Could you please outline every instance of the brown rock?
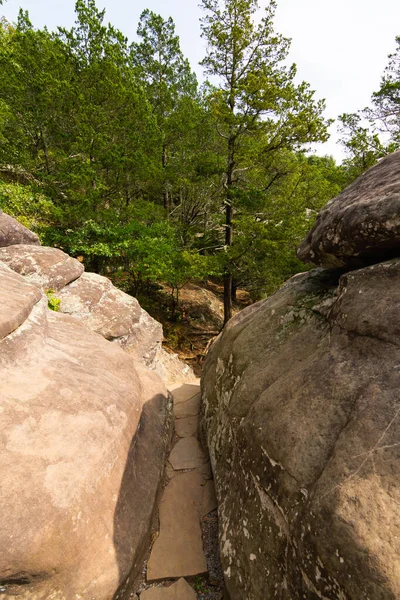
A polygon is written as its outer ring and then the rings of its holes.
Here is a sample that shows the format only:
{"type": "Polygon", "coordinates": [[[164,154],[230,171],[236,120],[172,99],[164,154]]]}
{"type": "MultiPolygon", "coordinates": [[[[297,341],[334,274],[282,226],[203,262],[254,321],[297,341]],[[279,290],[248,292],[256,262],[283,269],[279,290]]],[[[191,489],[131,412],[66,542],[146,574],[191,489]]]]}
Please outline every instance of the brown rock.
{"type": "Polygon", "coordinates": [[[166,475],[168,479],[170,479],[178,474],[178,472],[174,470],[172,466],[169,461],[167,461],[166,468],[166,475]]]}
{"type": "Polygon", "coordinates": [[[169,483],[165,490],[159,506],[160,520],[160,535],[155,541],[147,567],[147,580],[151,582],[164,579],[198,575],[207,572],[207,565],[203,550],[199,516],[202,499],[202,476],[195,471],[174,477],[169,483]]]}
{"type": "Polygon", "coordinates": [[[83,265],[60,250],[52,248],[28,245],[14,245],[4,248],[0,248],[0,260],[7,264],[12,270],[26,277],[27,281],[36,285],[40,288],[47,290],[52,289],[57,291],[72,281],[78,278],[84,271],[83,265]]]}
{"type": "Polygon", "coordinates": [[[203,487],[202,510],[202,517],[207,515],[218,507],[214,483],[212,480],[208,480],[203,487]]]}
{"type": "Polygon", "coordinates": [[[389,259],[400,255],[400,150],[383,159],[359,178],[321,211],[313,228],[298,250],[298,255],[301,260],[326,267],[348,267],[357,268],[371,263],[389,259]]]}
{"type": "Polygon", "coordinates": [[[0,468],[1,474],[0,501],[0,588],[6,598],[24,598],[38,600],[70,600],[74,598],[109,600],[131,572],[135,575],[141,568],[148,541],[168,440],[168,400],[164,386],[156,376],[141,366],[136,369],[130,355],[90,331],[75,319],[48,310],[46,297],[36,303],[39,291],[19,275],[0,266],[0,304],[7,298],[11,327],[3,327],[0,357],[0,468]],[[18,328],[14,329],[31,307],[30,314],[18,328]]]}
{"type": "Polygon", "coordinates": [[[178,419],[176,419],[175,424],[175,430],[177,435],[182,438],[189,437],[195,435],[198,429],[199,423],[199,416],[194,416],[178,419]]]}
{"type": "Polygon", "coordinates": [[[180,439],[173,449],[170,455],[169,460],[174,470],[178,470],[191,469],[202,466],[206,462],[206,458],[202,450],[198,441],[194,436],[180,439]]]}
{"type": "Polygon", "coordinates": [[[219,503],[221,557],[227,586],[232,600],[255,600],[278,597],[282,600],[325,598],[332,600],[393,599],[400,597],[400,572],[398,566],[400,551],[400,447],[398,443],[400,435],[400,349],[399,345],[400,299],[400,263],[398,259],[350,273],[335,281],[334,273],[317,271],[297,276],[284,285],[277,293],[234,317],[211,348],[204,367],[202,383],[204,412],[202,426],[208,441],[219,503]]]}
{"type": "Polygon", "coordinates": [[[16,220],[0,210],[0,247],[11,246],[17,244],[21,244],[40,245],[39,237],[16,220]]]}
{"type": "Polygon", "coordinates": [[[194,591],[182,577],[175,583],[168,587],[155,587],[145,590],[141,595],[141,600],[196,600],[197,597],[194,591]]]}

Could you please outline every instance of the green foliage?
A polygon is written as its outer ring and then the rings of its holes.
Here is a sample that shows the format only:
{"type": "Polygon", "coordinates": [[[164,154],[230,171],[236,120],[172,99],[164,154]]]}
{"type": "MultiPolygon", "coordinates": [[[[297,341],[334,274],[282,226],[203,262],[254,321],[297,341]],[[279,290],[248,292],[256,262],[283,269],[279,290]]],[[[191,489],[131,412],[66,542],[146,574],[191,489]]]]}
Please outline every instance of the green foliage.
{"type": "Polygon", "coordinates": [[[60,308],[61,299],[56,296],[55,294],[56,292],[52,289],[50,289],[45,291],[48,301],[48,308],[53,311],[55,312],[59,312],[60,308]]]}
{"type": "Polygon", "coordinates": [[[273,290],[284,279],[303,267],[295,257],[294,248],[310,225],[317,210],[344,186],[346,177],[330,158],[307,158],[303,150],[312,142],[326,139],[326,121],[323,116],[324,103],[316,100],[307,83],[297,83],[295,65],[287,66],[289,41],[273,31],[275,2],[269,3],[259,25],[254,21],[256,0],[204,0],[203,34],[209,46],[203,63],[212,80],[199,91],[196,78],[182,52],[173,21],[145,9],[138,25],[139,42],[130,45],[120,31],[105,22],[105,12],[97,8],[95,0],[76,0],[76,24],[70,29],[60,28],[55,32],[35,29],[27,12],[21,9],[17,24],[0,21],[0,207],[40,234],[43,243],[58,247],[83,260],[87,269],[110,274],[133,293],[140,293],[161,282],[171,293],[171,314],[176,317],[180,291],[185,282],[229,275],[234,285],[247,288],[255,299],[273,290]]]}
{"type": "MultiPolygon", "coordinates": [[[[323,117],[324,101],[315,101],[314,94],[306,83],[295,84],[296,70],[295,64],[289,67],[285,64],[289,48],[289,40],[275,33],[273,25],[276,3],[270,0],[258,25],[254,17],[259,3],[255,0],[201,0],[205,15],[202,21],[202,33],[207,42],[207,54],[202,63],[208,74],[217,79],[217,87],[209,86],[208,99],[218,134],[224,141],[225,167],[221,199],[225,212],[225,243],[224,292],[225,322],[232,316],[231,302],[233,279],[237,255],[242,256],[241,239],[238,244],[233,237],[235,210],[242,212],[245,206],[239,199],[256,200],[263,205],[265,198],[261,172],[270,177],[269,169],[275,155],[285,150],[298,150],[308,143],[327,140],[327,122],[323,117]],[[256,178],[258,192],[249,195],[252,177],[256,178]],[[243,182],[242,173],[247,173],[248,184],[243,182]],[[231,250],[231,246],[236,244],[239,250],[231,250]]],[[[256,246],[255,242],[247,246],[248,254],[256,246]]],[[[246,223],[252,222],[255,228],[254,218],[250,215],[246,223]]]]}
{"type": "Polygon", "coordinates": [[[379,158],[400,148],[400,36],[396,36],[396,51],[388,56],[389,61],[382,77],[379,91],[372,93],[371,105],[358,113],[340,115],[342,139],[341,141],[347,151],[348,158],[345,162],[350,181],[375,164],[379,158]]]}
{"type": "MultiPolygon", "coordinates": [[[[55,207],[52,201],[42,193],[36,190],[34,185],[25,185],[17,183],[7,183],[0,180],[0,209],[15,218],[28,228],[37,232],[43,240],[46,238],[46,233],[52,228],[54,223],[61,217],[61,211],[55,207]]],[[[13,174],[17,177],[23,177],[23,173],[19,172],[13,174]]]]}

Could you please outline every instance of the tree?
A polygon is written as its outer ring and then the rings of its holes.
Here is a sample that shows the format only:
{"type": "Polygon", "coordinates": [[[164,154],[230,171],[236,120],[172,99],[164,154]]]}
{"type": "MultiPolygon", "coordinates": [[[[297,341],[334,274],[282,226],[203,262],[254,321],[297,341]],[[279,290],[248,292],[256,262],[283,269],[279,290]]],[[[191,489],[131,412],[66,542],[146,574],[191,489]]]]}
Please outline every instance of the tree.
{"type": "MultiPolygon", "coordinates": [[[[207,42],[207,54],[202,63],[207,73],[218,80],[218,87],[210,89],[210,100],[219,134],[225,141],[225,167],[223,200],[225,211],[225,246],[227,250],[233,243],[233,228],[235,204],[237,191],[240,186],[238,177],[241,172],[252,169],[256,153],[252,151],[251,142],[258,139],[257,154],[266,156],[283,148],[299,148],[302,144],[327,139],[326,124],[322,117],[324,102],[314,102],[313,93],[306,83],[294,84],[296,69],[294,65],[288,67],[283,64],[289,50],[289,40],[274,32],[273,25],[276,3],[272,0],[266,8],[261,22],[257,25],[254,18],[258,5],[257,0],[201,0],[205,15],[202,21],[202,34],[207,42]]],[[[232,271],[227,260],[224,276],[224,318],[226,323],[232,315],[232,271]]]]}
{"type": "Polygon", "coordinates": [[[142,41],[131,46],[131,59],[136,68],[139,79],[143,82],[154,111],[159,131],[161,143],[160,156],[162,171],[163,204],[166,211],[171,212],[171,176],[168,170],[171,151],[174,141],[185,135],[193,104],[197,96],[197,80],[190,67],[188,60],[184,58],[180,48],[179,38],[175,33],[175,26],[171,17],[165,20],[160,16],[146,9],[141,15],[137,33],[142,41]]]}
{"type": "Polygon", "coordinates": [[[356,113],[343,114],[339,118],[341,124],[340,129],[342,136],[341,142],[347,151],[348,158],[345,162],[348,170],[350,182],[376,163],[378,159],[400,147],[400,36],[396,36],[396,51],[388,56],[389,61],[381,80],[380,89],[372,94],[371,105],[356,113]]]}

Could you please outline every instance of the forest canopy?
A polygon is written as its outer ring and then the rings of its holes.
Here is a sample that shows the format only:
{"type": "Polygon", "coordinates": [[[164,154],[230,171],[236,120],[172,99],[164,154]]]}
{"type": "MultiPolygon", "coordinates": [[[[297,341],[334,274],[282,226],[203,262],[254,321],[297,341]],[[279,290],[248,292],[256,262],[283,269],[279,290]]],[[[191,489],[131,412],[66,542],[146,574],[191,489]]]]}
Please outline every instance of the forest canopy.
{"type": "Polygon", "coordinates": [[[161,281],[177,291],[188,281],[199,281],[211,277],[224,284],[226,321],[230,316],[237,288],[246,289],[255,300],[275,290],[286,278],[306,267],[297,260],[295,250],[322,206],[381,155],[399,144],[399,50],[394,54],[365,118],[385,126],[391,137],[385,146],[377,133],[361,126],[360,115],[342,115],[343,142],[351,153],[343,165],[337,165],[332,157],[310,154],[310,145],[327,140],[329,121],[324,117],[324,102],[298,76],[296,66],[289,63],[290,41],[274,30],[275,1],[269,2],[260,21],[255,22],[256,0],[203,0],[202,34],[208,47],[202,65],[210,80],[199,86],[195,73],[182,52],[173,21],[145,9],[137,26],[138,40],[132,43],[105,19],[105,12],[92,0],[76,0],[76,23],[70,30],[61,26],[54,32],[34,27],[26,10],[20,11],[17,23],[0,22],[0,207],[39,233],[43,243],[59,247],[84,261],[87,268],[100,272],[123,272],[127,289],[135,293],[161,281]]]}

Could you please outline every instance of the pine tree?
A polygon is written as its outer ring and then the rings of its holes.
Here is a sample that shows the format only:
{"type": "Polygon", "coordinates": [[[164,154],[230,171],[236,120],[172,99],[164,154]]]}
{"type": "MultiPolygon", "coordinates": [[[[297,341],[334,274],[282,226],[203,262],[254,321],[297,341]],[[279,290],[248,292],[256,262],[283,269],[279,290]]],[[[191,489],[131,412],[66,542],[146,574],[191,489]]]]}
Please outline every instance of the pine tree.
{"type": "MultiPolygon", "coordinates": [[[[254,19],[258,4],[256,0],[201,0],[205,15],[202,21],[202,33],[207,42],[207,54],[202,63],[209,75],[217,79],[217,87],[210,91],[210,102],[213,108],[219,134],[225,141],[225,159],[226,163],[223,200],[225,208],[225,245],[228,250],[233,243],[234,211],[238,185],[237,176],[240,171],[253,168],[249,152],[249,140],[262,138],[263,142],[258,151],[265,155],[284,148],[297,149],[303,144],[326,138],[326,122],[322,119],[323,102],[315,102],[307,83],[295,84],[296,66],[287,67],[284,63],[289,51],[289,40],[274,32],[273,23],[276,6],[274,0],[269,3],[259,24],[254,19]]],[[[224,303],[225,323],[232,317],[232,269],[227,260],[224,277],[224,303]]]]}

